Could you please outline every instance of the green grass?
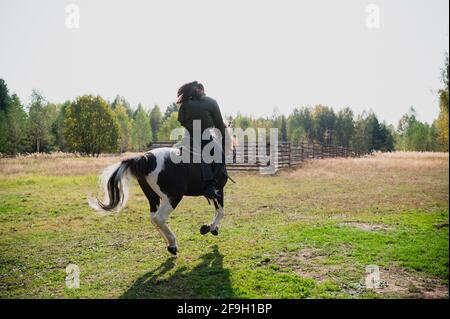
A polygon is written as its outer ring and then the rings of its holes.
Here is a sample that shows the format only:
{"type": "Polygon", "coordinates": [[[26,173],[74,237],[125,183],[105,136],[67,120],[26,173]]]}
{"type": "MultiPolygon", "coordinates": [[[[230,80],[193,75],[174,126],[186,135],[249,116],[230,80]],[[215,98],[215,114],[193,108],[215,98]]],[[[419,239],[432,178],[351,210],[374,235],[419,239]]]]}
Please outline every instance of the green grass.
{"type": "Polygon", "coordinates": [[[434,288],[419,286],[408,290],[382,292],[365,289],[348,289],[364,281],[366,265],[379,264],[382,278],[385,271],[400,270],[418,282],[432,280],[436,284],[448,288],[448,227],[434,227],[448,220],[448,163],[418,171],[410,168],[380,171],[370,180],[357,175],[364,171],[347,174],[344,167],[332,177],[316,172],[314,163],[302,170],[314,172],[310,175],[284,173],[274,177],[246,174],[232,174],[239,184],[227,185],[225,215],[218,237],[199,235],[200,225],[211,222],[213,210],[203,198],[185,198],[172,215],[169,224],[177,236],[180,251],[177,259],[170,256],[161,237],[150,222],[148,204],[138,186],[134,185],[127,207],[119,213],[101,216],[91,210],[86,203],[88,195],[96,190],[97,174],[56,176],[50,170],[21,175],[4,175],[0,180],[0,298],[303,298],[357,298],[424,297],[426,291],[434,288]],[[81,286],[78,290],[65,288],[65,267],[70,263],[76,263],[81,269],[81,286]],[[351,222],[383,225],[386,229],[367,231],[344,223],[351,222]],[[296,257],[306,250],[312,254],[311,258],[296,257]],[[415,183],[410,183],[411,176],[415,176],[415,183]]]}

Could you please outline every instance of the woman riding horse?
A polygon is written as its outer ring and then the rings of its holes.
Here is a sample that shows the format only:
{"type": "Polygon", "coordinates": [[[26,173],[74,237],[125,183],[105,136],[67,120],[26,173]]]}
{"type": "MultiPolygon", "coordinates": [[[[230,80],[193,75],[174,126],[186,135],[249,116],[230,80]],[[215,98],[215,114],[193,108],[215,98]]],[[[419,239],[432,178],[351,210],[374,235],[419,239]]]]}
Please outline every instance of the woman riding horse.
{"type": "Polygon", "coordinates": [[[223,151],[225,139],[225,128],[222,116],[217,102],[213,99],[205,95],[204,86],[196,81],[182,85],[178,91],[178,102],[180,105],[178,116],[178,120],[186,130],[185,140],[187,141],[190,150],[195,152],[195,145],[200,145],[199,150],[201,154],[201,166],[203,182],[205,183],[204,196],[211,199],[220,199],[220,195],[215,187],[217,175],[222,174],[225,168],[225,159],[223,151]],[[211,128],[216,129],[220,132],[220,137],[221,143],[214,148],[214,150],[220,150],[220,161],[212,161],[208,164],[203,157],[203,153],[205,146],[212,142],[215,143],[215,140],[211,138],[202,140],[201,136],[194,135],[194,130],[195,120],[199,125],[199,131],[202,133],[211,128]]]}
{"type": "MultiPolygon", "coordinates": [[[[125,159],[106,168],[100,177],[101,184],[104,195],[103,200],[89,198],[89,205],[96,210],[104,212],[119,211],[127,204],[129,183],[133,177],[137,180],[149,203],[151,220],[166,241],[169,252],[176,255],[178,248],[175,235],[167,225],[167,221],[171,213],[177,206],[184,196],[205,196],[212,199],[215,209],[214,217],[211,224],[202,225],[199,232],[204,235],[210,233],[217,236],[220,222],[224,216],[224,188],[229,178],[225,170],[223,149],[228,157],[231,152],[231,135],[229,135],[224,143],[225,138],[222,138],[222,147],[226,144],[226,148],[219,148],[222,159],[213,163],[214,171],[202,158],[202,175],[197,165],[180,161],[173,161],[182,153],[183,149],[172,147],[158,148],[141,155],[125,159]]],[[[218,128],[223,137],[231,132],[225,130],[221,115],[216,102],[212,99],[205,96],[203,86],[195,81],[185,85],[180,88],[178,95],[181,106],[179,119],[189,132],[194,133],[196,120],[200,120],[202,129],[218,128]]],[[[202,149],[206,148],[205,143],[200,142],[202,149]]],[[[195,142],[195,135],[192,141],[195,142]]]]}

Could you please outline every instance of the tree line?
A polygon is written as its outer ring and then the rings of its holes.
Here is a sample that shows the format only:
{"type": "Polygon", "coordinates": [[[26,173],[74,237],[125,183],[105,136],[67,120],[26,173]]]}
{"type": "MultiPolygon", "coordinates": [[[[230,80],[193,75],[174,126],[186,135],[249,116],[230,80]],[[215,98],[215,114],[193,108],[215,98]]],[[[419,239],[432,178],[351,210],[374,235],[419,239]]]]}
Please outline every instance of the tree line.
{"type": "Polygon", "coordinates": [[[364,111],[357,115],[348,107],[336,112],[331,107],[320,105],[295,108],[289,116],[280,115],[276,110],[271,118],[260,118],[256,119],[238,114],[235,118],[229,117],[229,120],[233,120],[235,126],[245,129],[249,127],[277,127],[280,133],[279,137],[281,141],[288,141],[296,143],[303,142],[316,142],[351,147],[362,152],[385,151],[399,150],[404,151],[443,151],[448,152],[449,146],[449,58],[447,54],[441,77],[443,86],[439,91],[439,117],[431,124],[419,121],[414,107],[410,107],[407,113],[402,116],[396,127],[379,121],[374,111],[364,111]]]}
{"type": "Polygon", "coordinates": [[[172,129],[179,126],[176,116],[177,107],[175,103],[169,106],[163,114],[157,104],[148,111],[141,103],[134,110],[124,97],[118,95],[111,103],[99,96],[87,95],[78,97],[73,101],[67,101],[60,104],[48,102],[41,93],[35,90],[31,94],[30,103],[26,106],[21,102],[17,94],[10,94],[4,79],[0,79],[0,153],[13,155],[23,153],[61,151],[66,152],[78,152],[85,155],[97,156],[101,153],[110,152],[144,151],[151,142],[159,140],[168,140],[172,129]]]}
{"type": "Polygon", "coordinates": [[[325,144],[332,144],[347,147],[352,147],[362,152],[383,151],[392,151],[395,149],[393,133],[394,128],[384,123],[380,123],[376,115],[371,111],[355,116],[352,110],[348,107],[343,109],[336,113],[331,107],[321,105],[317,105],[313,107],[305,107],[295,108],[289,116],[278,115],[276,110],[271,118],[260,118],[256,119],[238,114],[233,120],[234,125],[243,129],[250,127],[265,127],[267,132],[270,127],[274,127],[278,128],[279,136],[280,141],[287,141],[295,143],[314,142],[325,144]]]}
{"type": "MultiPolygon", "coordinates": [[[[181,125],[177,120],[178,107],[176,103],[170,104],[163,113],[158,105],[148,109],[139,103],[136,108],[132,108],[125,98],[118,95],[111,103],[99,96],[87,95],[78,97],[73,101],[67,101],[61,104],[48,102],[39,91],[32,91],[30,103],[25,106],[16,94],[10,94],[6,82],[0,78],[0,153],[7,154],[60,151],[69,152],[78,152],[82,154],[96,156],[104,152],[142,151],[147,149],[150,143],[157,141],[168,141],[172,130],[181,125]]],[[[271,117],[257,118],[241,115],[225,117],[236,127],[244,129],[251,127],[268,129],[274,127],[279,128],[279,141],[304,142],[316,142],[351,147],[362,152],[404,150],[409,151],[448,151],[449,147],[448,115],[449,111],[449,63],[447,55],[442,75],[443,88],[439,92],[439,117],[431,124],[419,121],[413,107],[402,117],[396,127],[379,121],[374,112],[366,111],[356,115],[348,107],[335,112],[331,107],[322,105],[295,108],[289,116],[281,115],[276,109],[271,117]]]]}

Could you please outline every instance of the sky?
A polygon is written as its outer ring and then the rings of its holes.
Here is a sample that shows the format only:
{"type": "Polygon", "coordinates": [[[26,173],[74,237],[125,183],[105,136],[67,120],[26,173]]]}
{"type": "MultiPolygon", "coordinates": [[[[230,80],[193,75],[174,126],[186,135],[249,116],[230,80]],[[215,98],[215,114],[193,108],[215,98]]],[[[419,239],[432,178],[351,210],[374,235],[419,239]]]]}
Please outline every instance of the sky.
{"type": "Polygon", "coordinates": [[[394,125],[413,105],[421,121],[433,122],[439,112],[437,91],[442,87],[439,75],[449,48],[449,0],[220,0],[132,0],[122,1],[100,0],[0,0],[0,77],[6,81],[11,92],[16,92],[24,103],[29,103],[32,89],[39,89],[50,102],[61,102],[85,94],[98,94],[111,101],[118,94],[124,96],[134,108],[140,103],[149,108],[157,104],[163,109],[176,99],[177,89],[186,82],[196,80],[203,83],[207,94],[218,101],[223,114],[236,115],[271,116],[275,108],[287,115],[296,107],[324,104],[338,110],[348,106],[356,113],[371,109],[383,120],[394,125]],[[76,4],[78,12],[70,4],[76,4]]]}

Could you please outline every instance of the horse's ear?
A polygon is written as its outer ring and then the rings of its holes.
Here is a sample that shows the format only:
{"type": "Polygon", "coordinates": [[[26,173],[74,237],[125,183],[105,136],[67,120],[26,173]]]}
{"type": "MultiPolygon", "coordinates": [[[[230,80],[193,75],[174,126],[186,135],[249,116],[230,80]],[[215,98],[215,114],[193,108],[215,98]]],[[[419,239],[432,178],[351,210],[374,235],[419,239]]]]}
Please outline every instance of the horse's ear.
{"type": "Polygon", "coordinates": [[[225,128],[230,128],[232,123],[232,121],[228,120],[224,120],[224,124],[225,128]]]}

